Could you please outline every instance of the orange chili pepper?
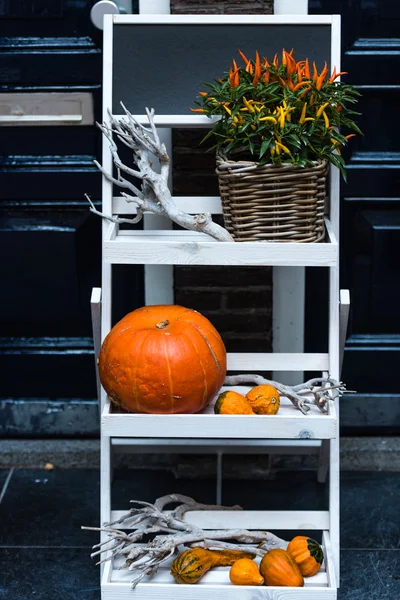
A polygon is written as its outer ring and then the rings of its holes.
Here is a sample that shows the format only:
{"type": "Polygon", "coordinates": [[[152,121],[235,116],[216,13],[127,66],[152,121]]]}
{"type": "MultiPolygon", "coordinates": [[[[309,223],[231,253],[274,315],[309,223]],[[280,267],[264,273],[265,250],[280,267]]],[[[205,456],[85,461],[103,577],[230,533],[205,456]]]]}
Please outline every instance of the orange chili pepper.
{"type": "Polygon", "coordinates": [[[238,51],[246,66],[249,62],[249,60],[239,48],[238,51]]]}
{"type": "Polygon", "coordinates": [[[256,51],[255,70],[253,81],[253,86],[255,87],[257,84],[261,76],[261,66],[260,59],[258,51],[256,51]]]}
{"type": "Polygon", "coordinates": [[[286,80],[285,82],[281,76],[278,76],[279,80],[284,88],[285,88],[287,84],[286,80]]]}
{"type": "Polygon", "coordinates": [[[305,85],[309,85],[309,82],[307,81],[301,81],[301,82],[296,84],[294,87],[294,91],[296,91],[305,85]]]}
{"type": "Polygon", "coordinates": [[[303,70],[304,76],[308,79],[310,79],[310,73],[308,57],[305,62],[304,68],[303,70]]]}
{"type": "Polygon", "coordinates": [[[277,69],[279,65],[278,58],[278,54],[276,53],[273,60],[274,67],[277,69]]]}
{"type": "Polygon", "coordinates": [[[298,63],[296,67],[297,75],[297,82],[300,83],[301,83],[303,79],[302,74],[302,70],[298,63]]]}
{"type": "Polygon", "coordinates": [[[251,73],[249,74],[253,74],[253,68],[251,62],[249,61],[246,66],[246,72],[251,73]]]}
{"type": "Polygon", "coordinates": [[[348,74],[348,72],[342,72],[336,73],[336,68],[334,72],[329,80],[331,83],[340,76],[348,74]]]}
{"type": "Polygon", "coordinates": [[[288,79],[288,86],[291,91],[295,90],[294,89],[294,85],[292,80],[290,76],[288,79]]]}
{"type": "Polygon", "coordinates": [[[204,109],[200,108],[196,109],[190,108],[191,111],[197,113],[204,113],[204,109]]]}
{"type": "Polygon", "coordinates": [[[296,71],[296,63],[295,61],[290,54],[286,54],[287,66],[287,72],[288,76],[289,76],[293,75],[296,71]]]}
{"type": "Polygon", "coordinates": [[[286,52],[283,48],[282,53],[282,64],[283,66],[287,66],[287,63],[286,52]]]}
{"type": "Polygon", "coordinates": [[[299,98],[303,98],[312,88],[312,86],[307,87],[300,95],[299,98]]]}
{"type": "Polygon", "coordinates": [[[316,86],[319,91],[322,87],[324,81],[328,73],[328,67],[326,62],[325,61],[324,67],[322,71],[317,80],[316,86]]]}
{"type": "Polygon", "coordinates": [[[318,73],[315,61],[313,63],[313,75],[312,80],[315,82],[317,82],[318,78],[318,73]]]}
{"type": "Polygon", "coordinates": [[[198,91],[199,95],[203,96],[203,97],[208,95],[208,93],[206,92],[199,92],[198,91]]]}
{"type": "Polygon", "coordinates": [[[347,140],[351,138],[356,136],[356,134],[352,133],[354,134],[350,134],[346,136],[345,136],[347,140]]]}

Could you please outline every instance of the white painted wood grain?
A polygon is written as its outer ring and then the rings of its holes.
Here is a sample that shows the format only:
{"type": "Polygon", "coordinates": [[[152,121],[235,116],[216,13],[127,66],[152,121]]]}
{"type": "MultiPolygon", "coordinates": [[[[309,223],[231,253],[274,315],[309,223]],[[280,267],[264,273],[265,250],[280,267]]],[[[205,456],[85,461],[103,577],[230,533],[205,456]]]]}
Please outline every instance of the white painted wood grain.
{"type": "Polygon", "coordinates": [[[350,294],[349,290],[342,289],[340,292],[340,302],[339,325],[339,373],[341,374],[343,362],[347,331],[349,315],[350,305],[350,294]]]}
{"type": "Polygon", "coordinates": [[[109,263],[116,264],[154,264],[256,266],[268,265],[297,266],[332,266],[337,264],[338,248],[337,244],[329,243],[308,244],[296,243],[244,242],[217,242],[212,240],[205,234],[186,231],[160,231],[118,231],[115,240],[104,241],[104,260],[109,263]]]}
{"type": "Polygon", "coordinates": [[[285,24],[300,25],[305,24],[307,25],[332,24],[334,16],[330,15],[303,15],[299,14],[293,15],[257,15],[256,19],[251,15],[166,15],[134,15],[131,14],[127,15],[112,15],[114,25],[135,24],[178,24],[215,25],[243,24],[250,25],[276,25],[285,24]]]}
{"type": "MultiPolygon", "coordinates": [[[[170,304],[174,303],[173,265],[166,265],[146,264],[144,267],[144,289],[145,305],[170,304]]],[[[172,230],[173,224],[171,220],[163,216],[146,213],[143,218],[143,226],[145,230],[172,230]]],[[[159,134],[160,140],[165,146],[170,159],[168,185],[170,190],[173,186],[172,179],[173,168],[172,157],[172,133],[170,129],[160,129],[159,134]]],[[[160,165],[159,160],[153,157],[153,168],[160,173],[160,165]]]]}
{"type": "Polygon", "coordinates": [[[302,588],[282,587],[257,587],[222,585],[197,585],[161,584],[141,583],[133,591],[130,583],[111,583],[102,584],[102,600],[132,600],[133,593],[135,600],[189,600],[243,600],[337,600],[337,591],[331,588],[306,586],[302,588]]]}
{"type": "MultiPolygon", "coordinates": [[[[111,442],[109,437],[101,436],[100,445],[100,522],[99,526],[110,521],[111,511],[111,442]]],[[[107,539],[107,534],[104,532],[100,532],[100,541],[103,542],[107,539]]],[[[104,565],[102,565],[100,570],[102,575],[104,569],[104,565]]]]}
{"type": "MultiPolygon", "coordinates": [[[[103,38],[103,109],[102,117],[105,122],[108,118],[108,113],[112,108],[112,75],[113,53],[113,24],[111,15],[106,15],[104,19],[103,38]]],[[[102,252],[103,256],[102,261],[102,300],[101,323],[101,341],[111,329],[112,289],[112,265],[108,263],[104,259],[104,244],[112,230],[109,222],[103,219],[102,228],[102,235],[103,245],[102,252]]],[[[113,189],[112,185],[104,176],[102,179],[102,210],[106,215],[110,215],[112,210],[112,201],[113,189]]],[[[102,165],[108,172],[112,172],[112,158],[108,145],[103,136],[102,145],[102,165]]],[[[101,398],[101,410],[104,406],[104,394],[100,394],[101,398]]]]}
{"type": "Polygon", "coordinates": [[[322,544],[323,548],[325,569],[327,574],[328,585],[333,588],[337,588],[337,579],[335,570],[334,559],[329,531],[324,530],[323,533],[322,544]]]}
{"type": "Polygon", "coordinates": [[[116,452],[120,451],[126,453],[150,453],[155,452],[172,453],[215,454],[220,451],[224,454],[267,454],[290,455],[319,455],[322,440],[253,440],[249,439],[237,440],[228,439],[220,440],[215,438],[190,440],[183,438],[112,438],[112,446],[116,452]]]}
{"type": "Polygon", "coordinates": [[[91,314],[92,326],[94,349],[94,355],[96,379],[97,396],[99,403],[99,414],[101,417],[101,400],[100,396],[101,392],[101,385],[99,375],[97,362],[101,346],[101,288],[93,288],[91,296],[91,314]]]}
{"type": "MultiPolygon", "coordinates": [[[[184,520],[203,529],[210,530],[239,528],[253,530],[309,530],[326,530],[329,526],[329,511],[266,511],[259,510],[247,511],[189,511],[185,516],[184,520]]],[[[128,511],[124,510],[114,510],[111,514],[112,521],[118,519],[128,511]]],[[[124,524],[124,529],[129,529],[128,523],[124,524]]]]}
{"type": "MultiPolygon", "coordinates": [[[[226,438],[241,439],[302,439],[306,431],[310,439],[330,439],[337,435],[337,419],[331,415],[321,413],[317,407],[311,406],[310,411],[306,416],[297,410],[287,398],[282,397],[280,409],[278,415],[214,415],[212,402],[202,413],[192,415],[188,414],[161,415],[133,414],[118,414],[107,402],[102,415],[102,434],[113,437],[144,438],[189,438],[196,439],[217,438],[222,440],[226,438]]],[[[251,386],[232,386],[228,388],[245,393],[251,386]]]]}
{"type": "MultiPolygon", "coordinates": [[[[133,593],[141,600],[155,600],[160,598],[175,599],[181,600],[190,598],[202,600],[228,600],[232,598],[238,600],[337,600],[337,590],[330,584],[329,577],[324,564],[318,574],[313,577],[305,579],[305,586],[301,588],[277,587],[267,587],[233,586],[229,580],[229,567],[215,568],[208,572],[198,584],[190,586],[176,584],[169,573],[173,558],[170,558],[154,577],[144,580],[133,592],[130,583],[133,574],[126,569],[118,570],[122,563],[121,558],[115,561],[109,578],[103,575],[102,590],[102,597],[110,600],[131,598],[133,593]]],[[[323,550],[330,563],[331,557],[330,545],[323,550]]],[[[255,562],[259,563],[261,559],[257,558],[255,562]]]]}
{"type": "Polygon", "coordinates": [[[280,371],[323,371],[328,369],[329,365],[329,355],[322,353],[284,353],[277,352],[275,353],[227,353],[227,360],[228,370],[239,371],[257,372],[258,370],[271,371],[269,370],[280,371]]]}
{"type": "MultiPolygon", "coordinates": [[[[190,214],[194,214],[208,212],[212,214],[222,214],[222,208],[220,196],[173,196],[173,200],[178,208],[190,214]]],[[[127,202],[122,196],[113,196],[113,214],[128,214],[135,215],[137,212],[137,207],[132,203],[127,202]]]]}

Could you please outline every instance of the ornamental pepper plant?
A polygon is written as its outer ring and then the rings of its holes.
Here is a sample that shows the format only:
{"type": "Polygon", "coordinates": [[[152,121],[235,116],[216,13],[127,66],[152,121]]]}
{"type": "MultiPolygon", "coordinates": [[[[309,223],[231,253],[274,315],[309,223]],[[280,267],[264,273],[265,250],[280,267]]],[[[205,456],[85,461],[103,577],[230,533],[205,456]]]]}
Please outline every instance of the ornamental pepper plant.
{"type": "Polygon", "coordinates": [[[345,163],[340,151],[351,137],[361,132],[353,119],[358,113],[351,109],[356,102],[359,94],[352,85],[337,80],[340,76],[348,73],[337,73],[335,68],[330,76],[327,64],[319,72],[315,61],[311,67],[308,59],[296,62],[293,56],[293,50],[289,52],[283,50],[281,60],[275,55],[271,62],[256,51],[254,60],[248,58],[239,50],[242,63],[233,62],[229,72],[212,83],[206,83],[207,91],[199,92],[198,108],[191,108],[192,112],[220,118],[203,140],[213,137],[213,148],[233,156],[239,153],[250,154],[252,159],[260,163],[291,163],[302,167],[311,166],[315,160],[327,160],[339,168],[345,178],[345,163]]]}

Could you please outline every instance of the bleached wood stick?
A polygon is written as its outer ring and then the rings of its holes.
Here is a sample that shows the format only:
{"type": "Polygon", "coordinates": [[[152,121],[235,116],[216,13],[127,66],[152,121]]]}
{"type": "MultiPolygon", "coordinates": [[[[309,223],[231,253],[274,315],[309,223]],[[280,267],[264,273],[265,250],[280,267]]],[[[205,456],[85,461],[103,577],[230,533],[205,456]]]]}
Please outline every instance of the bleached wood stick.
{"type": "Polygon", "coordinates": [[[97,124],[108,141],[117,173],[116,178],[96,161],[93,162],[110,182],[133,193],[134,195],[122,194],[128,202],[134,202],[137,206],[137,216],[133,219],[127,219],[104,214],[96,209],[90,201],[90,211],[99,216],[115,223],[128,223],[135,224],[141,220],[145,211],[168,217],[177,224],[186,229],[204,233],[219,241],[235,241],[228,231],[213,221],[210,213],[203,213],[191,215],[177,208],[168,186],[170,162],[165,146],[160,140],[154,122],[154,109],[145,108],[149,123],[149,128],[142,126],[122,104],[126,117],[119,120],[109,113],[110,123],[97,124]],[[117,145],[113,137],[113,133],[125,145],[132,150],[136,168],[132,168],[124,164],[119,156],[117,145]],[[160,164],[160,174],[152,168],[152,156],[156,157],[160,164]],[[140,188],[125,176],[141,180],[140,188]]]}

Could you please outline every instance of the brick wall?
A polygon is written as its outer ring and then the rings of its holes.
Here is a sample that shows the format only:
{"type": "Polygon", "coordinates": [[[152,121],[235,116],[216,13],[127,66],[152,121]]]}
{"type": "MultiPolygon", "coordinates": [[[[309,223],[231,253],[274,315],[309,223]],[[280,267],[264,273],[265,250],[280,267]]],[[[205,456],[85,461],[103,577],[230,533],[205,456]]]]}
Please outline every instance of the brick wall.
{"type": "MultiPolygon", "coordinates": [[[[272,270],[267,268],[209,267],[175,267],[175,303],[196,309],[209,318],[221,334],[228,350],[232,352],[271,351],[272,347],[272,270]]],[[[218,195],[218,186],[215,171],[215,154],[207,153],[198,145],[205,132],[201,130],[174,130],[173,135],[173,194],[178,195],[218,195]]],[[[253,0],[218,1],[206,0],[171,0],[171,12],[177,14],[270,14],[273,9],[273,1],[253,0]]]]}
{"type": "Polygon", "coordinates": [[[177,14],[271,14],[273,11],[273,0],[186,0],[171,0],[171,12],[177,14]]]}

